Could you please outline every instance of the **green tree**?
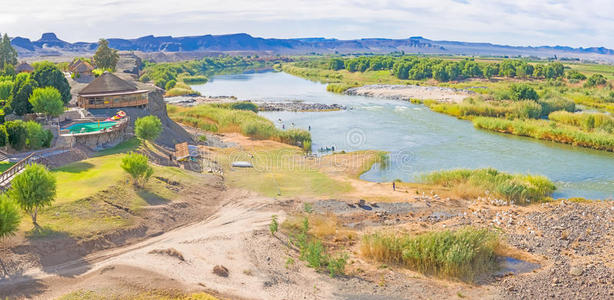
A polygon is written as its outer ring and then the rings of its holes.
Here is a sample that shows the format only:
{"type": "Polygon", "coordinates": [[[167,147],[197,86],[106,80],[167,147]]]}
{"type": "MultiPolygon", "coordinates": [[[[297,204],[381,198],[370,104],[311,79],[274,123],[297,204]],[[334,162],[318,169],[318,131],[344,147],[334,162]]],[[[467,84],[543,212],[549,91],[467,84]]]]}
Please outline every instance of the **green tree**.
{"type": "Polygon", "coordinates": [[[601,85],[605,85],[607,82],[606,78],[601,74],[594,74],[589,77],[588,78],[584,84],[585,87],[593,87],[601,85]]]}
{"type": "Polygon", "coordinates": [[[510,87],[510,97],[514,100],[538,100],[539,97],[536,91],[531,87],[525,84],[512,84],[510,87]]]}
{"type": "Polygon", "coordinates": [[[12,89],[13,89],[13,82],[8,80],[4,80],[6,81],[0,81],[0,100],[7,100],[10,98],[12,89]]]}
{"type": "Polygon", "coordinates": [[[36,65],[36,69],[32,74],[32,78],[36,81],[39,87],[53,87],[58,90],[61,95],[61,99],[65,105],[71,100],[71,89],[69,84],[66,78],[61,70],[56,66],[52,63],[48,62],[44,62],[36,65]]]}
{"type": "Polygon", "coordinates": [[[11,108],[15,114],[20,115],[20,116],[28,113],[32,113],[32,106],[28,100],[32,93],[34,89],[38,87],[37,81],[34,81],[28,73],[19,73],[16,77],[13,87],[11,98],[11,108]]]}
{"type": "Polygon", "coordinates": [[[8,192],[10,198],[17,202],[22,209],[31,216],[33,224],[38,228],[37,215],[40,209],[46,206],[50,206],[55,199],[56,195],[56,180],[52,173],[47,170],[45,166],[38,164],[33,164],[26,167],[23,172],[14,177],[11,183],[11,187],[8,192]]]}
{"type": "Polygon", "coordinates": [[[5,147],[8,143],[8,134],[5,125],[0,125],[0,147],[5,147]]]}
{"type": "Polygon", "coordinates": [[[334,70],[339,70],[344,69],[344,61],[341,59],[337,58],[333,58],[329,63],[329,69],[334,70]]]}
{"type": "Polygon", "coordinates": [[[130,153],[125,155],[121,163],[121,167],[133,178],[133,183],[137,186],[142,186],[146,183],[153,173],[153,169],[149,166],[147,157],[141,154],[135,153],[130,153]]]}
{"type": "Polygon", "coordinates": [[[146,140],[153,141],[158,138],[162,130],[162,125],[160,119],[155,116],[151,115],[149,116],[141,117],[135,121],[135,135],[139,138],[146,140]]]}
{"type": "Polygon", "coordinates": [[[117,63],[119,59],[118,51],[109,47],[108,41],[104,39],[100,39],[98,43],[98,47],[96,52],[93,58],[97,68],[115,70],[117,63]]]}
{"type": "Polygon", "coordinates": [[[0,197],[0,239],[13,235],[18,228],[19,224],[21,220],[21,216],[18,207],[15,202],[10,199],[3,193],[0,197]]]}
{"type": "Polygon", "coordinates": [[[47,134],[47,130],[43,129],[41,125],[34,121],[29,121],[24,123],[26,130],[27,134],[26,145],[29,149],[36,150],[42,148],[45,143],[46,143],[48,135],[47,134]]]}
{"type": "Polygon", "coordinates": [[[29,101],[33,108],[33,111],[37,113],[42,113],[47,116],[56,117],[62,114],[64,110],[64,103],[62,100],[62,96],[58,90],[51,86],[41,88],[36,88],[33,92],[29,99],[29,101]]]}
{"type": "Polygon", "coordinates": [[[13,121],[9,121],[5,123],[6,130],[8,135],[8,143],[13,149],[17,150],[21,150],[26,146],[27,134],[27,130],[24,122],[20,120],[13,121]]]}
{"type": "Polygon", "coordinates": [[[17,63],[17,59],[18,55],[16,50],[12,47],[11,42],[7,34],[5,33],[2,38],[0,42],[0,70],[5,70],[5,68],[9,66],[13,66],[17,63]]]}

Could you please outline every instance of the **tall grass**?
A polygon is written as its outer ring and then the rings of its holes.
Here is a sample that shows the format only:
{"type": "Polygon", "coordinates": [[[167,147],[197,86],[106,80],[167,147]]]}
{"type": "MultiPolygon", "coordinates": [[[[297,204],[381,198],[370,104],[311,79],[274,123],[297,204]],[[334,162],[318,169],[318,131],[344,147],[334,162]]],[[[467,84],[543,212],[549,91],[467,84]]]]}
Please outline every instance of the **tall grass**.
{"type": "Polygon", "coordinates": [[[443,231],[433,231],[417,235],[384,233],[375,233],[364,236],[361,245],[361,254],[366,257],[381,262],[401,265],[425,274],[446,277],[453,277],[470,281],[480,274],[497,268],[495,251],[499,245],[498,235],[486,229],[480,229],[468,227],[454,231],[449,230],[443,231]]]}
{"type": "Polygon", "coordinates": [[[608,114],[600,113],[572,113],[561,111],[557,111],[559,112],[554,112],[549,115],[549,119],[556,122],[581,128],[588,131],[591,131],[595,129],[601,130],[608,133],[614,133],[614,117],[608,114]]]}
{"type": "Polygon", "coordinates": [[[453,187],[459,185],[467,185],[481,189],[504,199],[518,203],[524,203],[542,200],[551,195],[556,188],[552,182],[545,177],[532,175],[510,174],[498,171],[491,168],[473,170],[467,169],[460,169],[441,171],[436,171],[422,176],[422,182],[429,184],[441,185],[447,187],[453,187]]]}
{"type": "Polygon", "coordinates": [[[545,120],[508,120],[495,118],[479,117],[472,120],[475,127],[477,128],[489,130],[521,136],[525,136],[540,139],[600,150],[610,151],[614,151],[614,134],[601,131],[586,132],[578,127],[561,124],[545,120]]]}
{"type": "Polygon", "coordinates": [[[326,90],[330,92],[337,93],[341,94],[342,93],[351,88],[358,86],[358,85],[353,84],[335,83],[331,83],[327,85],[326,90]]]}
{"type": "Polygon", "coordinates": [[[483,101],[479,99],[467,99],[461,103],[429,103],[429,108],[437,112],[443,113],[461,118],[470,118],[476,116],[481,116],[505,118],[539,118],[542,113],[542,109],[541,105],[534,101],[529,100],[519,101],[502,100],[500,101],[483,101]]]}
{"type": "Polygon", "coordinates": [[[309,132],[301,129],[281,130],[275,127],[273,123],[267,119],[250,110],[238,109],[232,109],[233,106],[210,104],[206,104],[192,107],[182,107],[169,105],[168,110],[169,116],[174,120],[183,124],[209,131],[218,132],[238,132],[250,137],[258,139],[270,139],[293,145],[311,148],[311,136],[309,132]]]}

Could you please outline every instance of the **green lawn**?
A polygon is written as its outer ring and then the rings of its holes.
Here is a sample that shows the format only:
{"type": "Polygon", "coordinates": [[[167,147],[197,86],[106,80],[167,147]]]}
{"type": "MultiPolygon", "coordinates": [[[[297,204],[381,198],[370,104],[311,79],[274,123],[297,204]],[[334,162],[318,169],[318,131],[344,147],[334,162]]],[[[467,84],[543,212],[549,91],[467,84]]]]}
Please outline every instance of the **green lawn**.
{"type": "Polygon", "coordinates": [[[5,161],[1,162],[0,163],[0,173],[5,171],[9,169],[9,168],[15,164],[16,163],[5,161]]]}

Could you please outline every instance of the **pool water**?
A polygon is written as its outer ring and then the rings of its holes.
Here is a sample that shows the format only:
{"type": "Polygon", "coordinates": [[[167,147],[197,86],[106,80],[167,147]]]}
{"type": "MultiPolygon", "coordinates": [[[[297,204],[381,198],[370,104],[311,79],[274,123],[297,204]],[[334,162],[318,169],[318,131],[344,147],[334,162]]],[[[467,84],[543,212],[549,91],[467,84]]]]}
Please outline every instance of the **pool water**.
{"type": "Polygon", "coordinates": [[[118,123],[115,121],[104,121],[100,122],[92,122],[75,124],[70,126],[64,129],[68,129],[71,133],[83,133],[94,132],[102,130],[113,126],[118,123]]]}

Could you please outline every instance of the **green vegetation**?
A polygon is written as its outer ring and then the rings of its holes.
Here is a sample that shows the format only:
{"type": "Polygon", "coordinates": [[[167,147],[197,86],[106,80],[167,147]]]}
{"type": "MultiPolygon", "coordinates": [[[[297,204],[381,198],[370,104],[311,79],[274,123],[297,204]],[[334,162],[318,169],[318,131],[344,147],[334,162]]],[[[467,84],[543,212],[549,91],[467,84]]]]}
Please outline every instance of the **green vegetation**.
{"type": "Polygon", "coordinates": [[[446,277],[453,277],[465,280],[471,281],[484,272],[495,270],[497,266],[495,252],[499,245],[498,235],[486,229],[479,229],[470,227],[457,230],[433,231],[417,235],[405,234],[379,233],[364,235],[361,245],[361,252],[363,256],[380,262],[401,265],[425,274],[446,277]]]}
{"type": "Polygon", "coordinates": [[[293,145],[302,146],[310,145],[311,137],[308,131],[297,129],[283,130],[276,128],[274,124],[269,120],[257,114],[253,111],[253,104],[247,103],[242,104],[237,103],[233,104],[209,104],[190,107],[168,106],[168,112],[170,117],[177,122],[207,131],[218,132],[239,132],[244,135],[258,139],[270,139],[293,145]]]}
{"type": "Polygon", "coordinates": [[[34,65],[35,69],[32,75],[32,79],[37,82],[37,86],[41,88],[52,87],[56,89],[61,95],[62,104],[65,105],[70,101],[72,97],[70,91],[71,89],[69,84],[62,71],[54,64],[50,62],[39,62],[34,65]]]}
{"type": "MultiPolygon", "coordinates": [[[[10,39],[6,33],[5,33],[2,38],[0,42],[0,71],[6,72],[7,68],[12,67],[17,63],[17,51],[12,47],[10,39]]],[[[14,68],[13,71],[14,73],[14,68]]]]}
{"type": "Polygon", "coordinates": [[[553,121],[559,123],[574,126],[583,129],[587,131],[602,131],[608,133],[614,133],[614,117],[608,114],[600,113],[571,113],[563,111],[557,111],[550,114],[548,118],[553,121]]]}
{"type": "Polygon", "coordinates": [[[152,141],[156,140],[159,136],[162,130],[162,124],[160,120],[157,116],[150,115],[144,117],[138,118],[135,122],[135,134],[138,138],[146,140],[152,141]]]}
{"type": "Polygon", "coordinates": [[[569,126],[556,122],[544,120],[524,120],[520,119],[510,120],[495,118],[480,117],[473,119],[473,123],[476,128],[529,137],[550,141],[595,149],[597,150],[614,151],[614,134],[608,133],[600,130],[587,132],[580,127],[569,126]]]}
{"type": "Polygon", "coordinates": [[[545,177],[532,175],[508,174],[491,168],[474,170],[466,169],[461,169],[442,171],[436,171],[422,176],[422,182],[427,184],[440,185],[445,187],[464,186],[469,186],[481,190],[483,194],[487,194],[502,198],[508,201],[521,204],[545,200],[549,196],[553,193],[556,188],[554,184],[545,177]]]}
{"type": "Polygon", "coordinates": [[[16,114],[20,116],[25,114],[32,113],[32,106],[29,101],[29,99],[34,89],[38,87],[38,83],[33,79],[29,73],[19,73],[15,78],[13,85],[13,89],[11,94],[10,105],[11,110],[16,114]]]}
{"type": "Polygon", "coordinates": [[[29,99],[29,101],[33,108],[33,111],[37,113],[42,113],[47,116],[56,117],[60,115],[64,112],[64,103],[62,100],[62,96],[58,90],[54,87],[48,86],[49,87],[35,89],[29,99]]]}
{"type": "Polygon", "coordinates": [[[118,51],[109,47],[108,41],[104,39],[100,39],[98,43],[98,47],[94,56],[93,59],[97,68],[104,69],[109,69],[114,71],[119,60],[119,56],[118,51]]]}
{"type": "Polygon", "coordinates": [[[180,80],[185,83],[188,84],[205,84],[208,80],[208,78],[206,76],[202,75],[182,75],[184,76],[180,76],[180,80]]]}
{"type": "Polygon", "coordinates": [[[138,187],[143,187],[147,182],[153,173],[153,168],[149,165],[147,157],[141,154],[132,152],[125,155],[122,159],[121,164],[121,168],[125,171],[131,176],[133,180],[133,184],[138,187]]]}
{"type": "Polygon", "coordinates": [[[14,234],[18,229],[21,219],[19,208],[16,203],[4,194],[0,195],[0,240],[1,240],[14,234]]]}
{"type": "Polygon", "coordinates": [[[273,215],[271,219],[271,223],[269,224],[269,228],[272,235],[276,235],[274,234],[278,231],[279,223],[278,225],[277,215],[273,215]]]}
{"type": "Polygon", "coordinates": [[[43,129],[39,123],[32,121],[24,122],[20,120],[13,121],[10,121],[0,126],[0,144],[4,143],[9,145],[14,149],[19,151],[25,148],[36,150],[45,147],[49,147],[53,137],[53,135],[50,130],[43,129]]]}
{"type": "Polygon", "coordinates": [[[55,199],[56,195],[56,179],[53,174],[48,171],[45,166],[37,164],[31,164],[25,168],[25,170],[16,176],[11,182],[11,187],[8,192],[9,197],[17,203],[27,213],[31,216],[33,224],[38,228],[37,217],[39,210],[46,206],[50,206],[55,199]]]}
{"type": "Polygon", "coordinates": [[[326,270],[328,271],[330,276],[333,277],[345,273],[345,266],[347,263],[347,254],[342,254],[336,257],[334,257],[328,254],[324,246],[320,240],[309,234],[309,220],[305,217],[299,229],[292,225],[287,225],[290,231],[290,242],[299,249],[300,255],[299,259],[306,262],[308,266],[319,271],[326,270]]]}

